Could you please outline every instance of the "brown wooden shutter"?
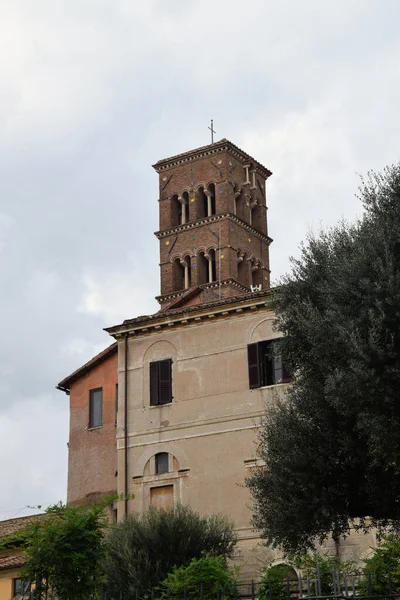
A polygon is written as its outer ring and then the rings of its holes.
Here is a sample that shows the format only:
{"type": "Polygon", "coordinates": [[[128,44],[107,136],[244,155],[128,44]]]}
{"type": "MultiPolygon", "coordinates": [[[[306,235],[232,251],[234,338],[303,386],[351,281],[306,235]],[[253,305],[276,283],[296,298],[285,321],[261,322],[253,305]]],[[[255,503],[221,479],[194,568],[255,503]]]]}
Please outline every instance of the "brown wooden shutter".
{"type": "Polygon", "coordinates": [[[152,406],[160,404],[159,399],[159,362],[150,362],[150,405],[152,406]]]}
{"type": "Polygon", "coordinates": [[[248,344],[248,363],[249,381],[249,385],[250,389],[258,388],[261,384],[260,379],[260,358],[259,345],[258,343],[248,344]]]}
{"type": "Polygon", "coordinates": [[[164,404],[172,402],[172,359],[167,359],[159,362],[159,403],[164,404]]]}

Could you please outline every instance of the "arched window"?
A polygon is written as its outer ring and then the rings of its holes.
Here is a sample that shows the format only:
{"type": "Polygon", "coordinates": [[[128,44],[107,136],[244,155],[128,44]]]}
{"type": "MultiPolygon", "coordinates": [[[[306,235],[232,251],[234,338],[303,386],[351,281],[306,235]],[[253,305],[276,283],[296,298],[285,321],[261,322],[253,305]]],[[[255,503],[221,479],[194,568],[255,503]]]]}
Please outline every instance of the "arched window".
{"type": "Polygon", "coordinates": [[[241,256],[238,256],[237,271],[237,278],[240,283],[245,286],[248,286],[248,263],[246,255],[245,254],[241,256]]]}
{"type": "Polygon", "coordinates": [[[199,285],[208,283],[208,261],[206,257],[204,252],[199,252],[197,258],[198,283],[199,285]]]}
{"type": "Polygon", "coordinates": [[[185,268],[182,264],[180,259],[176,258],[173,262],[173,279],[174,291],[184,290],[185,286],[185,268]]]}
{"type": "Polygon", "coordinates": [[[216,253],[214,249],[210,249],[208,255],[209,253],[209,282],[212,282],[217,280],[216,258],[216,253]]]}
{"type": "Polygon", "coordinates": [[[182,205],[178,198],[178,197],[177,193],[171,197],[170,203],[171,201],[171,228],[179,226],[181,224],[182,216],[182,205]]]}
{"type": "Polygon", "coordinates": [[[252,274],[253,286],[263,286],[263,269],[262,269],[260,264],[258,262],[255,269],[252,274]]]}
{"type": "Polygon", "coordinates": [[[162,474],[170,472],[169,471],[169,454],[165,452],[162,452],[155,455],[155,474],[158,475],[162,474]]]}
{"type": "Polygon", "coordinates": [[[197,200],[198,204],[198,216],[199,218],[203,217],[208,216],[208,199],[203,187],[201,186],[198,190],[198,196],[197,200]]]}

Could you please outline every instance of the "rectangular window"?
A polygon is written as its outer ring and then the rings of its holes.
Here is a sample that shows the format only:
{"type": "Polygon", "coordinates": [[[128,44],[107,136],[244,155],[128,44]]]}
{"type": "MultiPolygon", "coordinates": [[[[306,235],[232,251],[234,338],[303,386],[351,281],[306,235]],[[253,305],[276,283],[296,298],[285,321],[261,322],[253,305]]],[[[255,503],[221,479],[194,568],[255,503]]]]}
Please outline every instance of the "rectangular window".
{"type": "Polygon", "coordinates": [[[150,405],[153,406],[166,404],[172,402],[172,358],[160,361],[155,361],[150,363],[150,405]]]}
{"type": "Polygon", "coordinates": [[[29,588],[29,584],[21,578],[14,578],[13,581],[13,598],[21,597],[25,595],[27,592],[29,588]]]}
{"type": "Polygon", "coordinates": [[[102,388],[94,389],[89,391],[89,428],[93,428],[102,426],[102,388]]]}
{"type": "Polygon", "coordinates": [[[290,382],[290,376],[282,360],[279,340],[269,340],[248,345],[248,360],[249,384],[251,389],[283,383],[290,382]]]}
{"type": "Polygon", "coordinates": [[[162,452],[164,453],[159,453],[155,455],[155,470],[156,474],[161,474],[168,473],[169,471],[169,455],[170,454],[162,452]]]}

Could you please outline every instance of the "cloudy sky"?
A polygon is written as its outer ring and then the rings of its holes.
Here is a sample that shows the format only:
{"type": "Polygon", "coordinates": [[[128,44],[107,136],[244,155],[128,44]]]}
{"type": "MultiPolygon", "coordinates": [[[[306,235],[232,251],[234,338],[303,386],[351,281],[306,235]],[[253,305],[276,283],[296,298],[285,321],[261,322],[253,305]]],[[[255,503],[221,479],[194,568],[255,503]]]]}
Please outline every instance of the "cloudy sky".
{"type": "Polygon", "coordinates": [[[153,297],[158,293],[158,245],[153,233],[158,228],[157,177],[151,165],[159,159],[209,143],[209,119],[214,118],[217,139],[227,137],[273,171],[268,190],[272,277],[275,281],[288,267],[289,261],[308,232],[362,214],[356,195],[359,175],[399,160],[400,52],[400,6],[397,0],[248,0],[64,0],[3,0],[0,4],[0,280],[1,284],[0,387],[0,519],[29,514],[28,507],[65,500],[67,471],[68,398],[54,388],[56,383],[112,341],[101,328],[158,309],[153,297]]]}

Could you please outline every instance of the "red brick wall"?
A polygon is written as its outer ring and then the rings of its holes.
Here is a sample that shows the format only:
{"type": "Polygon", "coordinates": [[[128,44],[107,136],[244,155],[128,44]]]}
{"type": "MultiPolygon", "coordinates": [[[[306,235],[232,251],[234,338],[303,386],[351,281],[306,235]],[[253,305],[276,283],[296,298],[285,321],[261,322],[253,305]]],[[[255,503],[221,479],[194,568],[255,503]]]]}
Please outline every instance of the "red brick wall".
{"type": "Polygon", "coordinates": [[[116,413],[116,385],[118,381],[117,363],[117,351],[71,385],[70,394],[70,425],[69,448],[68,483],[67,503],[87,503],[99,497],[116,492],[117,486],[116,472],[117,468],[116,433],[115,421],[116,413]],[[103,424],[101,428],[89,430],[89,390],[101,387],[103,391],[103,424]]]}
{"type": "MultiPolygon", "coordinates": [[[[160,199],[159,203],[160,221],[160,231],[164,232],[172,230],[175,223],[172,219],[172,196],[181,195],[185,191],[189,192],[189,224],[202,218],[200,197],[196,190],[201,186],[207,187],[212,182],[215,186],[216,215],[229,213],[234,215],[234,203],[235,193],[241,189],[242,193],[237,199],[237,216],[250,225],[250,201],[257,199],[257,205],[253,211],[252,226],[265,237],[267,233],[265,187],[265,179],[256,173],[255,186],[253,186],[253,177],[250,172],[250,184],[246,184],[246,173],[242,162],[227,152],[222,152],[214,156],[203,158],[167,169],[160,174],[160,199]]],[[[210,221],[206,219],[200,226],[183,228],[179,231],[172,231],[160,239],[160,262],[161,296],[178,292],[172,262],[177,257],[191,256],[191,286],[198,285],[198,251],[221,247],[221,279],[237,278],[237,249],[246,254],[246,259],[252,256],[262,261],[264,268],[262,280],[264,288],[269,288],[269,256],[268,243],[234,220],[210,221]]],[[[219,256],[217,251],[217,271],[219,263],[219,256]]],[[[235,294],[241,293],[236,289],[235,294]]]]}

